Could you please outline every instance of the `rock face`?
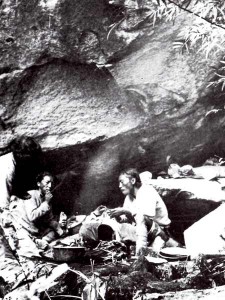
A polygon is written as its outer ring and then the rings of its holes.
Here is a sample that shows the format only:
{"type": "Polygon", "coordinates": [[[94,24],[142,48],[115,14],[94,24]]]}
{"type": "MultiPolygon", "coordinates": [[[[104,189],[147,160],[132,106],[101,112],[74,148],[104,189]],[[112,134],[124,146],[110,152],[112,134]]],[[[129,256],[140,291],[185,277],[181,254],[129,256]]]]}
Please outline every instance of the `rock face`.
{"type": "Polygon", "coordinates": [[[174,25],[167,23],[156,24],[153,29],[149,15],[150,7],[145,2],[143,11],[136,11],[137,4],[135,0],[126,3],[126,8],[120,3],[109,4],[106,0],[82,0],[77,1],[61,0],[16,0],[2,0],[0,6],[0,98],[0,146],[4,147],[15,135],[26,134],[34,136],[41,144],[45,152],[45,168],[55,173],[62,182],[55,192],[56,200],[56,211],[77,212],[87,213],[97,205],[103,203],[113,206],[121,203],[122,198],[117,187],[118,172],[124,167],[133,166],[142,170],[150,170],[156,173],[166,168],[166,156],[171,155],[178,163],[198,165],[211,154],[224,155],[224,111],[220,94],[213,94],[206,86],[212,74],[210,68],[215,62],[209,61],[201,54],[180,54],[173,49],[172,43],[183,26],[191,23],[192,19],[185,15],[179,17],[174,25]],[[218,110],[208,114],[214,107],[218,110]]]}

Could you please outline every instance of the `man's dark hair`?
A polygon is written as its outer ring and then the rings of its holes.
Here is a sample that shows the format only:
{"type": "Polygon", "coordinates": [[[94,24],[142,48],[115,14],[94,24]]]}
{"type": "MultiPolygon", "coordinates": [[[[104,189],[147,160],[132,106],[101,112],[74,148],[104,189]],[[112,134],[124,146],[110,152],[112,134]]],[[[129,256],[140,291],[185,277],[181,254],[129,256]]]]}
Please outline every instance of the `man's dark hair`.
{"type": "Polygon", "coordinates": [[[33,139],[34,138],[27,136],[23,135],[18,137],[17,137],[10,142],[10,148],[13,153],[15,160],[20,160],[28,158],[34,158],[34,159],[39,157],[42,151],[41,148],[40,144],[33,139]]]}
{"type": "Polygon", "coordinates": [[[40,183],[43,179],[45,176],[49,176],[49,177],[53,178],[54,181],[54,176],[49,172],[45,171],[40,173],[39,173],[36,178],[36,182],[38,183],[39,182],[40,183]]]}
{"type": "Polygon", "coordinates": [[[125,175],[131,178],[135,178],[136,182],[135,180],[135,185],[140,186],[141,184],[141,180],[139,175],[139,171],[138,173],[137,169],[133,168],[129,168],[124,170],[119,174],[121,175],[125,175]]]}

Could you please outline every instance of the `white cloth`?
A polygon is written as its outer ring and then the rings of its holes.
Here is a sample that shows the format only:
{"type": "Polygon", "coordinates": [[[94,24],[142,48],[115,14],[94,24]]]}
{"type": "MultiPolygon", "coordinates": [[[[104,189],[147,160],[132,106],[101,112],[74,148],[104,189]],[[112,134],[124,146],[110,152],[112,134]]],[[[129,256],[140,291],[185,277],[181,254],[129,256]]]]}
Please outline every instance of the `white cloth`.
{"type": "Polygon", "coordinates": [[[12,191],[12,184],[13,178],[15,174],[15,161],[12,153],[8,153],[0,157],[0,208],[4,209],[8,208],[12,191]]]}
{"type": "Polygon", "coordinates": [[[225,223],[225,204],[221,204],[220,206],[189,227],[189,228],[184,231],[184,235],[185,243],[187,251],[191,256],[193,258],[197,257],[200,254],[225,254],[225,241],[224,237],[225,223]]]}
{"type": "Polygon", "coordinates": [[[87,216],[80,229],[79,233],[84,236],[88,236],[92,239],[94,240],[98,240],[98,229],[99,225],[106,225],[110,226],[113,230],[116,236],[116,240],[119,240],[120,242],[120,237],[119,235],[121,224],[116,221],[115,219],[111,219],[107,213],[108,212],[103,212],[100,216],[96,216],[93,211],[89,216],[87,216]]]}
{"type": "Polygon", "coordinates": [[[169,225],[171,221],[170,220],[168,216],[168,212],[165,204],[155,188],[147,184],[143,184],[139,189],[137,193],[135,198],[129,195],[126,196],[123,206],[123,208],[129,210],[134,216],[141,215],[148,216],[161,226],[165,226],[169,225]]]}

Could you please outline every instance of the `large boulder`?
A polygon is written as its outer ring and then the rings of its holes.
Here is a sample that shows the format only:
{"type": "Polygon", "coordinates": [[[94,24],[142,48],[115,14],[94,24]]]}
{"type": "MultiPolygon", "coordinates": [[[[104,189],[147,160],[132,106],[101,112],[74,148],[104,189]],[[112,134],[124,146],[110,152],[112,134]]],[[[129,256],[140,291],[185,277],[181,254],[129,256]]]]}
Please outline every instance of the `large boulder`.
{"type": "Polygon", "coordinates": [[[185,15],[179,17],[174,24],[159,22],[153,27],[149,14],[151,7],[145,5],[144,10],[136,9],[136,1],[121,1],[91,0],[80,1],[58,0],[35,1],[17,0],[3,0],[0,5],[0,24],[1,28],[0,43],[1,52],[0,69],[0,146],[4,147],[15,135],[26,134],[34,136],[41,144],[45,152],[45,168],[57,175],[61,183],[55,192],[57,213],[62,209],[69,213],[81,212],[86,214],[97,205],[103,203],[113,206],[121,204],[123,199],[119,192],[117,180],[119,171],[124,167],[133,166],[143,170],[148,169],[156,173],[166,167],[166,156],[171,155],[179,163],[199,164],[211,154],[224,154],[224,114],[219,101],[214,104],[213,99],[221,99],[206,88],[207,82],[211,77],[210,65],[214,64],[213,60],[208,61],[202,53],[182,55],[173,49],[172,42],[185,24],[190,24],[194,21],[185,15]],[[217,107],[216,113],[207,113],[217,107]]]}

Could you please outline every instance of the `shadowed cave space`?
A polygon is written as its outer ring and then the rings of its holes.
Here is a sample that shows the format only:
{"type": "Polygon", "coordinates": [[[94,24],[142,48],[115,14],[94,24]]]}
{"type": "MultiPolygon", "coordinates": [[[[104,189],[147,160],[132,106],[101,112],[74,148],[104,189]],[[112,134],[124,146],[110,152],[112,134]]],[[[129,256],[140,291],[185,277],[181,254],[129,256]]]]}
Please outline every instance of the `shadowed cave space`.
{"type": "MultiPolygon", "coordinates": [[[[53,208],[56,215],[63,211],[69,216],[76,214],[88,214],[98,206],[102,204],[112,208],[123,205],[124,197],[118,187],[118,176],[121,170],[131,166],[130,162],[132,161],[134,166],[138,165],[140,171],[151,170],[151,165],[152,157],[143,155],[140,163],[140,156],[132,152],[131,144],[131,140],[138,138],[136,134],[131,134],[124,138],[113,138],[105,142],[99,140],[81,145],[70,146],[53,150],[44,151],[44,169],[53,173],[56,177],[53,208]]],[[[195,200],[187,199],[183,193],[172,192],[169,196],[164,197],[163,192],[161,195],[168,208],[169,215],[171,219],[171,233],[179,242],[184,243],[183,235],[183,231],[195,222],[216,208],[219,204],[213,201],[202,199],[195,200]]],[[[157,171],[152,175],[156,178],[157,171]]]]}

